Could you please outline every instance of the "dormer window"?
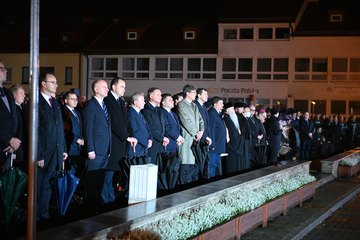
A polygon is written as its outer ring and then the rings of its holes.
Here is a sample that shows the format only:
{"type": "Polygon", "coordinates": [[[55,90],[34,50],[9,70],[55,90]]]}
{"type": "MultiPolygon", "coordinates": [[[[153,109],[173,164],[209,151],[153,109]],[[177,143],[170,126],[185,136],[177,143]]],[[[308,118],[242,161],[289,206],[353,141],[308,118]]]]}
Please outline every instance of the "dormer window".
{"type": "Polygon", "coordinates": [[[184,34],[184,39],[195,39],[195,31],[185,31],[184,34]]]}
{"type": "Polygon", "coordinates": [[[330,22],[342,22],[343,20],[343,14],[339,13],[335,14],[330,14],[330,22]]]}
{"type": "Polygon", "coordinates": [[[329,10],[328,12],[328,16],[329,22],[343,22],[344,20],[344,11],[342,10],[329,10]]]}
{"type": "Polygon", "coordinates": [[[127,32],[127,40],[137,40],[137,32],[127,32]]]}

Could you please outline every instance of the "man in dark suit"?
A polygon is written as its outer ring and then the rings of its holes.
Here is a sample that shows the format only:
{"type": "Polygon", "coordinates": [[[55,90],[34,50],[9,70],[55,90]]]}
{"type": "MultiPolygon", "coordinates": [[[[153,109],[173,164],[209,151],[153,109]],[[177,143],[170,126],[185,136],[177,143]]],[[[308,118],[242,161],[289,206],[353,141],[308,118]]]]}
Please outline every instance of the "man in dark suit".
{"type": "Polygon", "coordinates": [[[49,208],[49,204],[51,197],[51,189],[50,180],[55,174],[57,170],[61,170],[63,165],[63,161],[67,158],[66,147],[64,139],[64,134],[63,123],[60,105],[53,96],[55,96],[58,85],[55,75],[47,73],[49,74],[44,74],[39,77],[40,82],[39,111],[39,122],[38,145],[38,159],[37,163],[38,167],[37,172],[37,215],[38,219],[50,219],[49,208]]]}
{"type": "Polygon", "coordinates": [[[130,132],[129,125],[127,117],[127,110],[125,106],[125,102],[123,98],[125,91],[126,84],[124,80],[118,77],[112,79],[110,86],[111,90],[107,96],[104,100],[108,109],[111,121],[112,142],[112,146],[109,161],[107,165],[103,189],[102,194],[103,199],[107,199],[109,203],[115,201],[115,195],[114,191],[113,182],[114,173],[120,171],[119,161],[127,155],[127,144],[131,145],[132,147],[136,145],[137,141],[134,137],[130,137],[129,132],[130,132]]]}
{"type": "Polygon", "coordinates": [[[12,93],[7,89],[3,87],[3,83],[6,81],[7,71],[3,63],[0,61],[0,116],[1,120],[0,137],[0,167],[8,166],[11,164],[7,160],[9,155],[15,152],[20,147],[21,141],[18,135],[19,131],[18,120],[17,114],[16,107],[12,93]]]}
{"type": "Polygon", "coordinates": [[[161,100],[161,93],[160,89],[154,87],[148,90],[148,96],[149,100],[141,111],[145,118],[149,128],[152,139],[152,146],[149,148],[147,156],[151,158],[152,163],[156,164],[157,155],[165,150],[162,149],[169,143],[169,139],[165,135],[165,126],[163,116],[161,111],[159,107],[161,100]]]}
{"type": "Polygon", "coordinates": [[[162,98],[161,103],[162,108],[161,108],[165,124],[165,136],[169,139],[169,143],[166,147],[166,152],[170,153],[170,151],[174,153],[178,151],[178,147],[184,142],[184,139],[181,134],[181,127],[177,116],[172,110],[174,107],[174,101],[171,95],[166,93],[162,94],[162,98]]]}
{"type": "Polygon", "coordinates": [[[300,138],[300,160],[306,161],[305,160],[310,160],[310,153],[312,141],[313,134],[315,130],[314,127],[313,123],[309,118],[309,112],[305,112],[302,119],[301,119],[299,123],[300,133],[299,132],[300,138]]]}
{"type": "Polygon", "coordinates": [[[101,79],[93,81],[92,88],[94,95],[85,105],[82,113],[85,144],[87,151],[88,158],[87,161],[87,171],[85,177],[85,181],[84,185],[86,193],[86,202],[90,208],[93,207],[98,208],[99,204],[109,201],[106,199],[102,199],[101,195],[105,176],[105,170],[107,166],[110,152],[111,152],[111,121],[104,99],[107,95],[109,90],[106,81],[101,79]]]}
{"type": "Polygon", "coordinates": [[[152,144],[152,137],[147,123],[144,116],[142,115],[141,111],[144,107],[145,103],[144,94],[141,92],[136,92],[131,95],[130,99],[131,103],[131,106],[128,111],[128,120],[130,124],[131,135],[139,142],[134,148],[129,146],[128,152],[128,156],[142,156],[147,155],[148,148],[151,148],[152,144]]]}
{"type": "Polygon", "coordinates": [[[28,121],[28,113],[26,105],[24,104],[25,100],[25,91],[23,87],[19,84],[18,84],[11,86],[10,91],[12,92],[16,106],[16,110],[18,119],[18,132],[16,135],[18,136],[22,143],[18,149],[15,153],[16,154],[16,158],[13,166],[18,167],[24,171],[27,172],[27,146],[26,142],[27,142],[28,131],[28,127],[26,124],[28,121]]]}
{"type": "Polygon", "coordinates": [[[204,133],[201,140],[202,144],[207,145],[211,145],[212,140],[211,137],[211,130],[209,127],[209,118],[207,108],[205,105],[205,104],[208,100],[208,93],[206,89],[204,88],[198,88],[197,91],[197,97],[195,101],[194,102],[197,106],[202,117],[204,122],[204,133]]]}
{"type": "Polygon", "coordinates": [[[221,153],[226,153],[226,127],[221,114],[224,104],[222,98],[218,97],[212,98],[212,103],[213,107],[208,111],[209,121],[209,127],[211,134],[212,143],[210,146],[209,154],[210,158],[209,169],[209,178],[214,177],[217,175],[222,175],[221,153]]]}
{"type": "Polygon", "coordinates": [[[271,165],[279,165],[278,162],[278,157],[280,149],[280,143],[282,132],[282,127],[278,120],[279,114],[279,110],[273,107],[270,111],[271,116],[266,121],[266,130],[268,138],[269,145],[268,152],[268,164],[271,165]]]}
{"type": "Polygon", "coordinates": [[[69,162],[76,170],[75,175],[80,176],[80,171],[84,170],[84,165],[83,160],[80,155],[81,155],[81,149],[84,145],[84,142],[82,130],[82,119],[80,113],[75,109],[77,105],[78,101],[78,96],[74,93],[69,91],[64,94],[63,100],[65,104],[62,110],[64,126],[65,138],[69,156],[69,162]]]}

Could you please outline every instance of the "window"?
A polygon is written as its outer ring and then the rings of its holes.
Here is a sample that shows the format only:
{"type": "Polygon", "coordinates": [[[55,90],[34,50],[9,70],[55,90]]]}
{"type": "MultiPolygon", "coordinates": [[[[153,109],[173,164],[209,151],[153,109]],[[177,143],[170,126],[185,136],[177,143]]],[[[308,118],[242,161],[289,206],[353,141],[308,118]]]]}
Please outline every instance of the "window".
{"type": "Polygon", "coordinates": [[[223,71],[222,75],[222,79],[236,79],[236,59],[234,58],[229,58],[227,59],[223,59],[222,71],[223,71]]]}
{"type": "Polygon", "coordinates": [[[65,85],[72,85],[73,72],[73,68],[71,67],[65,67],[65,85]]]}
{"type": "Polygon", "coordinates": [[[327,58],[296,58],[295,61],[295,80],[327,80],[328,62],[327,58]]]}
{"type": "Polygon", "coordinates": [[[224,37],[223,35],[224,40],[233,39],[237,39],[237,29],[225,29],[224,32],[224,37]]]}
{"type": "Polygon", "coordinates": [[[352,115],[360,115],[360,101],[349,101],[349,114],[352,115]]]}
{"type": "Polygon", "coordinates": [[[324,100],[312,100],[310,101],[311,107],[311,113],[316,113],[325,114],[326,112],[326,101],[324,100]]]}
{"type": "Polygon", "coordinates": [[[312,80],[327,80],[327,59],[325,58],[313,58],[312,61],[312,80]]]}
{"type": "Polygon", "coordinates": [[[278,80],[287,80],[288,78],[288,59],[286,58],[275,58],[274,61],[274,72],[273,79],[278,80]]]}
{"type": "Polygon", "coordinates": [[[252,58],[239,58],[238,73],[238,79],[252,79],[252,58]]]}
{"type": "Polygon", "coordinates": [[[118,74],[118,58],[99,58],[95,57],[91,59],[91,77],[94,78],[113,78],[117,76],[118,74]]]}
{"type": "Polygon", "coordinates": [[[123,77],[125,78],[132,79],[136,78],[137,79],[149,79],[149,58],[124,58],[123,60],[123,64],[122,68],[123,72],[123,77]]]}
{"type": "Polygon", "coordinates": [[[257,61],[257,79],[262,79],[260,80],[267,79],[271,80],[271,58],[259,58],[257,61]]]}
{"type": "Polygon", "coordinates": [[[187,69],[188,73],[187,74],[187,78],[190,79],[214,80],[216,79],[216,58],[189,58],[187,62],[187,69]]]}
{"type": "Polygon", "coordinates": [[[347,76],[347,68],[348,62],[347,58],[336,58],[332,59],[332,80],[346,80],[347,76]]]}
{"type": "Polygon", "coordinates": [[[195,31],[185,31],[184,34],[184,39],[195,39],[195,31]]]}
{"type": "Polygon", "coordinates": [[[265,109],[270,107],[270,99],[256,99],[256,109],[265,109]]]}
{"type": "Polygon", "coordinates": [[[275,39],[289,39],[290,37],[290,28],[276,28],[275,31],[275,39]]]}
{"type": "Polygon", "coordinates": [[[360,58],[350,58],[350,80],[360,80],[360,58]]]}
{"type": "Polygon", "coordinates": [[[259,34],[258,39],[273,39],[273,29],[271,28],[259,28],[259,34]]]}
{"type": "Polygon", "coordinates": [[[238,58],[240,59],[232,58],[225,58],[224,60],[223,58],[222,75],[222,79],[227,80],[227,79],[231,79],[236,80],[234,79],[247,80],[251,80],[252,78],[252,58],[238,58]]]}
{"type": "Polygon", "coordinates": [[[155,61],[155,78],[158,79],[182,79],[183,77],[183,59],[181,58],[156,58],[155,61]]]}
{"type": "Polygon", "coordinates": [[[29,83],[30,74],[29,67],[22,67],[22,79],[21,83],[24,84],[29,84],[29,83]]]}
{"type": "Polygon", "coordinates": [[[343,14],[339,13],[337,14],[330,14],[329,20],[331,21],[329,22],[342,22],[343,20],[343,14]]]}
{"type": "Polygon", "coordinates": [[[272,106],[272,107],[277,109],[280,110],[286,110],[287,106],[287,100],[285,99],[273,99],[272,106]]]}
{"type": "Polygon", "coordinates": [[[340,101],[334,100],[336,101],[331,101],[331,114],[345,114],[346,110],[346,101],[340,101]]]}
{"type": "Polygon", "coordinates": [[[7,71],[6,74],[6,81],[3,83],[7,84],[11,84],[12,82],[12,68],[7,67],[6,70],[7,71]]]}
{"type": "Polygon", "coordinates": [[[252,40],[254,38],[253,34],[254,36],[254,32],[253,28],[241,28],[239,31],[239,39],[246,40],[244,39],[248,40],[252,40]]]}
{"type": "Polygon", "coordinates": [[[286,58],[273,58],[275,59],[267,58],[259,58],[257,61],[257,79],[260,80],[272,80],[270,79],[277,80],[287,80],[288,78],[288,59],[286,58]]]}
{"type": "Polygon", "coordinates": [[[127,40],[137,40],[137,32],[127,32],[127,40]]]}
{"type": "Polygon", "coordinates": [[[294,100],[294,108],[297,110],[303,112],[301,113],[306,112],[308,111],[308,100],[294,100]]]}

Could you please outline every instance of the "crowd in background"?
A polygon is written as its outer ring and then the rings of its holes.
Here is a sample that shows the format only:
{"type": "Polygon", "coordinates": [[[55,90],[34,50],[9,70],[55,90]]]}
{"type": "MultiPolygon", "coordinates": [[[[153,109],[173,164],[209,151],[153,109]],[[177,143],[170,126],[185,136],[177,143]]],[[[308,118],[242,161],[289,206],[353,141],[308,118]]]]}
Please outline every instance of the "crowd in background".
{"type": "MultiPolygon", "coordinates": [[[[294,109],[279,110],[275,108],[263,109],[250,102],[225,102],[223,98],[215,96],[209,97],[206,88],[196,88],[192,85],[184,86],[182,92],[177,94],[163,93],[158,87],[150,88],[146,93],[134,92],[128,100],[124,99],[126,84],[123,78],[113,78],[109,87],[105,80],[98,79],[92,84],[93,96],[88,100],[82,97],[71,91],[63,93],[57,98],[56,92],[58,83],[55,76],[51,73],[40,76],[38,147],[37,172],[37,221],[50,220],[49,206],[51,198],[51,179],[63,166],[81,178],[82,197],[89,210],[115,201],[119,187],[127,193],[129,180],[121,174],[120,160],[127,157],[146,155],[152,164],[157,164],[158,155],[164,152],[178,154],[181,160],[177,185],[185,185],[200,180],[239,173],[271,165],[283,165],[290,161],[305,161],[316,158],[322,158],[358,146],[360,142],[360,129],[355,116],[351,116],[347,123],[341,115],[327,116],[319,114],[302,113],[294,109]],[[206,170],[202,169],[194,152],[194,145],[198,145],[206,154],[206,170]]],[[[9,167],[9,156],[16,156],[14,165],[26,171],[28,154],[27,146],[29,117],[28,106],[25,101],[25,92],[21,85],[15,85],[9,90],[2,86],[6,78],[6,69],[0,61],[0,114],[3,126],[0,131],[0,145],[3,149],[0,160],[2,169],[9,167]]]]}

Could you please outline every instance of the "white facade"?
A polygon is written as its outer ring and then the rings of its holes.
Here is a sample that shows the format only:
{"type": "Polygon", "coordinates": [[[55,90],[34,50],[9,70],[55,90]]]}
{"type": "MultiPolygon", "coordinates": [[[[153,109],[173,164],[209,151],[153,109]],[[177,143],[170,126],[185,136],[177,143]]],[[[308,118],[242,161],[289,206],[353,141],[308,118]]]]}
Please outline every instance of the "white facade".
{"type": "Polygon", "coordinates": [[[254,98],[262,107],[277,106],[302,108],[311,112],[319,112],[328,114],[339,113],[346,115],[355,114],[360,115],[360,37],[290,37],[286,35],[286,30],[293,31],[289,24],[231,24],[219,23],[218,28],[218,54],[190,55],[105,55],[91,55],[83,57],[83,66],[89,66],[84,71],[84,89],[89,97],[91,93],[91,83],[98,78],[104,78],[110,81],[112,77],[121,76],[127,80],[126,95],[128,96],[137,91],[146,92],[148,88],[156,86],[160,88],[163,93],[167,92],[173,94],[180,92],[183,86],[187,84],[192,84],[196,87],[207,87],[210,96],[218,96],[233,100],[238,99],[254,98]],[[273,29],[273,39],[259,39],[259,29],[269,30],[273,29]],[[252,29],[253,36],[247,39],[239,39],[240,29],[252,29]],[[237,39],[224,39],[224,30],[237,30],[236,36],[228,35],[237,39]],[[277,39],[277,30],[285,32],[277,39]]]}

